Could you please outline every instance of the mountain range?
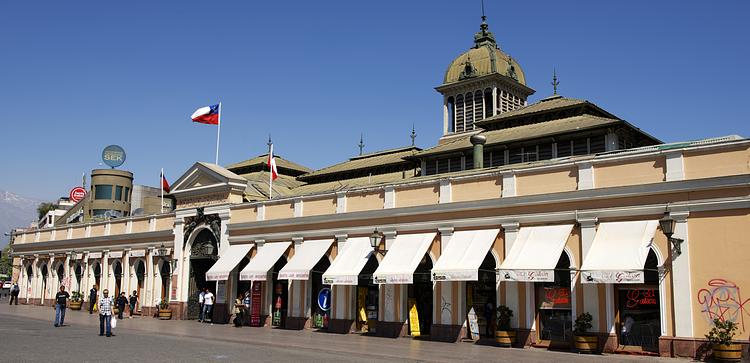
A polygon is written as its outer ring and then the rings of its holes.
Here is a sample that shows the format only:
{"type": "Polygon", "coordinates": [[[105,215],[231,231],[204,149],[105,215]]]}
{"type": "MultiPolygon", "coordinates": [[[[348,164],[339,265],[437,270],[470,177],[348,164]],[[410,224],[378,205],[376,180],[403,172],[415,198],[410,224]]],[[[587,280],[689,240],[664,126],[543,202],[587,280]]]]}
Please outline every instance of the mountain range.
{"type": "Polygon", "coordinates": [[[14,228],[24,227],[28,227],[30,223],[36,220],[37,214],[37,206],[43,201],[35,199],[21,196],[17,194],[8,191],[0,190],[0,249],[6,246],[8,242],[8,237],[4,235],[14,228]]]}

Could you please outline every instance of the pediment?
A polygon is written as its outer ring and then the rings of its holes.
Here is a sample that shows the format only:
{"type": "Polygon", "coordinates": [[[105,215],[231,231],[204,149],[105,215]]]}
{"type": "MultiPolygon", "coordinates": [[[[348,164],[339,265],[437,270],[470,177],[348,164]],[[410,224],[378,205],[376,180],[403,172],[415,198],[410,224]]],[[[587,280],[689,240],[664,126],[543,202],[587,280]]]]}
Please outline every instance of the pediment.
{"type": "Polygon", "coordinates": [[[215,204],[218,203],[231,203],[237,200],[236,196],[240,195],[240,201],[247,185],[247,180],[218,165],[201,162],[197,162],[192,166],[179,178],[173,183],[170,194],[177,199],[178,209],[181,204],[192,204],[196,202],[215,204]]]}

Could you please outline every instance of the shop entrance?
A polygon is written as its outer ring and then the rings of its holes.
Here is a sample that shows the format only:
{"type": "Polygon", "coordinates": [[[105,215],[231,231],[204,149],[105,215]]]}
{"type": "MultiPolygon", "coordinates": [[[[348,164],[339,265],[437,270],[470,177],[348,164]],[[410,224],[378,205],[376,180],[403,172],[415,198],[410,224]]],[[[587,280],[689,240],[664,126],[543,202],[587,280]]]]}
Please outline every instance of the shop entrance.
{"type": "Polygon", "coordinates": [[[358,276],[357,295],[357,307],[356,318],[358,331],[365,333],[369,332],[373,334],[376,330],[376,325],[378,320],[379,298],[379,285],[375,284],[373,280],[373,274],[378,267],[379,263],[374,253],[372,253],[364,267],[358,276]]]}
{"type": "Polygon", "coordinates": [[[617,321],[619,344],[623,346],[629,346],[639,348],[644,351],[658,352],[661,329],[659,287],[658,258],[652,248],[649,253],[644,267],[644,284],[624,284],[616,285],[617,309],[617,321]]]}
{"type": "Polygon", "coordinates": [[[137,285],[136,289],[137,299],[136,311],[140,311],[142,303],[144,300],[142,293],[144,285],[145,277],[145,263],[141,260],[136,261],[135,269],[136,281],[137,285]]]}
{"type": "Polygon", "coordinates": [[[409,331],[411,336],[425,336],[430,334],[430,328],[432,324],[433,300],[433,283],[431,280],[432,261],[426,253],[415,271],[413,277],[413,283],[408,285],[407,302],[407,308],[409,323],[409,331]]]}
{"type": "MultiPolygon", "coordinates": [[[[492,252],[488,252],[478,270],[478,281],[466,281],[466,292],[467,302],[466,304],[467,314],[472,307],[477,317],[479,328],[480,336],[485,337],[493,337],[496,323],[495,319],[496,313],[495,313],[497,304],[495,260],[491,253],[492,252]]],[[[467,334],[471,334],[468,330],[467,328],[467,334]]]]}
{"type": "Polygon", "coordinates": [[[244,281],[239,279],[240,272],[246,267],[250,260],[250,259],[244,256],[238,265],[234,279],[234,284],[237,288],[237,294],[242,294],[244,299],[244,295],[252,293],[251,289],[252,283],[251,281],[244,281]]]}
{"type": "Polygon", "coordinates": [[[76,264],[75,271],[74,269],[75,279],[75,284],[72,290],[80,293],[81,287],[82,271],[82,267],[80,264],[76,264]]]}
{"type": "Polygon", "coordinates": [[[65,264],[61,263],[58,265],[56,273],[57,277],[58,286],[55,286],[58,290],[60,286],[61,286],[65,285],[66,289],[66,291],[70,290],[69,282],[67,285],[65,280],[66,278],[64,270],[64,265],[65,264]]]}
{"type": "Polygon", "coordinates": [[[161,279],[161,301],[169,301],[169,294],[171,283],[171,267],[169,261],[165,260],[162,260],[161,263],[160,275],[161,279]]]}
{"type": "Polygon", "coordinates": [[[42,277],[41,286],[42,289],[41,294],[41,304],[45,304],[44,303],[47,297],[47,280],[49,272],[46,264],[42,266],[41,273],[42,277]]]}
{"type": "Polygon", "coordinates": [[[122,266],[120,262],[116,260],[116,261],[113,262],[113,269],[115,280],[115,288],[114,295],[110,295],[116,298],[115,299],[120,296],[121,291],[122,273],[122,266]]]}
{"type": "Polygon", "coordinates": [[[330,312],[331,303],[330,299],[331,295],[330,290],[331,286],[323,283],[322,274],[329,268],[331,264],[328,257],[324,255],[310,272],[310,276],[308,281],[311,285],[311,292],[310,301],[312,325],[314,328],[327,329],[330,312]]]}
{"type": "Polygon", "coordinates": [[[551,347],[566,347],[570,346],[572,339],[572,325],[571,292],[570,287],[571,285],[570,260],[566,252],[563,252],[560,257],[556,265],[554,272],[554,282],[535,283],[535,287],[537,314],[538,334],[539,344],[551,347]]]}
{"type": "Polygon", "coordinates": [[[214,285],[208,286],[206,278],[206,272],[211,268],[218,258],[218,246],[216,238],[211,230],[207,229],[203,229],[196,236],[192,244],[190,252],[189,282],[188,297],[188,306],[187,319],[197,319],[200,311],[200,305],[198,300],[200,291],[205,288],[210,289],[215,296],[217,292],[214,285]]]}
{"type": "Polygon", "coordinates": [[[101,265],[97,262],[95,262],[93,268],[92,267],[94,278],[94,283],[98,290],[101,291],[103,290],[100,284],[101,280],[101,265]]]}
{"type": "Polygon", "coordinates": [[[272,279],[271,283],[272,291],[272,326],[277,327],[284,327],[287,312],[288,300],[288,280],[279,280],[278,277],[279,271],[286,265],[287,261],[286,257],[282,255],[275,264],[272,271],[272,279]]]}

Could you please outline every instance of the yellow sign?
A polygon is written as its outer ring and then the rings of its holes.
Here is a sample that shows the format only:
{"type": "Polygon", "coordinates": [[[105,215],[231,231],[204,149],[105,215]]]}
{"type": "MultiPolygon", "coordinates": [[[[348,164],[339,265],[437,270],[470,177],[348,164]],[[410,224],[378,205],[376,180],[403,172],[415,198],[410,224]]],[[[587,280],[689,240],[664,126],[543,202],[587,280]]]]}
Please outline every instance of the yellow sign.
{"type": "Polygon", "coordinates": [[[420,326],[419,321],[418,312],[415,299],[408,299],[409,311],[409,320],[411,335],[412,337],[420,336],[420,326]]]}
{"type": "Polygon", "coordinates": [[[366,297],[368,292],[367,288],[360,287],[358,290],[358,305],[359,321],[365,324],[367,323],[368,319],[366,311],[366,297]]]}

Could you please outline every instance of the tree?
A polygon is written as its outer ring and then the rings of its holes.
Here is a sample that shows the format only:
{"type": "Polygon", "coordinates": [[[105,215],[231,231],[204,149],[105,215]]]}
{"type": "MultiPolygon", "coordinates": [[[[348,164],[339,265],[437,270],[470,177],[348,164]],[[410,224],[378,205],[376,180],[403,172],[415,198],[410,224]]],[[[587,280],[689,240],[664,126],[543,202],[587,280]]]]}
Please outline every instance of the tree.
{"type": "Polygon", "coordinates": [[[37,209],[38,215],[38,220],[42,219],[47,213],[48,212],[57,208],[57,207],[54,203],[48,202],[43,202],[38,205],[37,209]]]}
{"type": "Polygon", "coordinates": [[[11,275],[12,273],[12,259],[10,256],[10,246],[6,246],[2,251],[2,254],[0,258],[0,274],[4,274],[11,275]]]}

